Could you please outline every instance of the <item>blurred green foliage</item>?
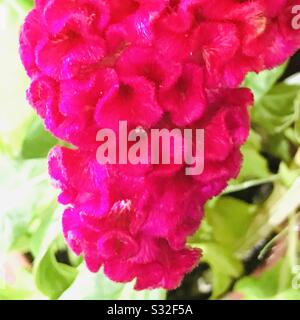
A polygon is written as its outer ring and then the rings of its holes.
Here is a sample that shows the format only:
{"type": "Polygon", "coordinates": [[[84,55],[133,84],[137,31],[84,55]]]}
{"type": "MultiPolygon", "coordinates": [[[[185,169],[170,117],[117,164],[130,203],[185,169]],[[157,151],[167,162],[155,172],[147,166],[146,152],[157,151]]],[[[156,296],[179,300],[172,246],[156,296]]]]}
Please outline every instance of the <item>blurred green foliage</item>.
{"type": "MultiPolygon", "coordinates": [[[[299,256],[299,228],[300,182],[300,83],[299,76],[282,83],[277,83],[285,69],[284,65],[276,69],[258,74],[249,74],[244,84],[255,92],[255,104],[252,109],[252,130],[248,141],[243,148],[244,163],[239,177],[225,190],[224,194],[210,201],[206,207],[206,216],[199,231],[189,241],[191,246],[202,248],[203,252],[202,262],[210,267],[198,275],[199,284],[204,283],[211,291],[210,298],[275,299],[300,299],[300,291],[297,287],[299,256]],[[247,263],[250,258],[257,261],[259,267],[248,271],[247,263]]],[[[60,142],[51,136],[26,102],[25,96],[28,80],[19,61],[18,50],[18,39],[19,27],[27,11],[33,5],[31,0],[0,0],[0,71],[0,243],[0,299],[166,299],[166,292],[162,290],[135,292],[132,283],[125,285],[113,283],[103,276],[102,272],[95,274],[88,272],[81,259],[73,255],[67,248],[61,236],[60,218],[62,209],[56,202],[57,190],[51,187],[47,172],[47,154],[51,147],[60,142]],[[24,258],[17,269],[12,267],[13,279],[6,275],[12,255],[24,258]]],[[[190,288],[184,288],[188,298],[190,288]]]]}

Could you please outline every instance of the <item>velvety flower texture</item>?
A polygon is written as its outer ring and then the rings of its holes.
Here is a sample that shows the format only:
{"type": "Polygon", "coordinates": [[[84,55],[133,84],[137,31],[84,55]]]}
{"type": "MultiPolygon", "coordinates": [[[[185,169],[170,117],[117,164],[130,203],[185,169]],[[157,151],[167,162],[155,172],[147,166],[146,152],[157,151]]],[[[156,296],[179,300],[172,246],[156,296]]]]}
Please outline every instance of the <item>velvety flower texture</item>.
{"type": "Polygon", "coordinates": [[[29,101],[43,119],[48,130],[58,137],[74,145],[74,149],[56,147],[50,153],[49,167],[51,176],[61,192],[58,200],[68,207],[62,216],[65,239],[76,254],[83,254],[89,270],[97,272],[102,265],[105,273],[113,281],[126,282],[136,280],[136,289],[159,288],[174,289],[179,285],[185,273],[191,271],[199,261],[200,251],[186,246],[187,238],[197,230],[202,218],[204,203],[224,189],[230,179],[238,175],[241,163],[240,148],[249,134],[248,108],[253,102],[251,91],[239,87],[247,72],[271,68],[283,62],[300,47],[300,32],[292,29],[292,7],[297,4],[295,0],[64,0],[36,0],[35,7],[26,18],[20,37],[20,50],[22,61],[32,81],[28,93],[29,101]],[[142,127],[147,131],[153,128],[200,128],[205,130],[205,170],[200,176],[186,176],[184,165],[100,165],[96,160],[96,134],[100,128],[111,128],[117,131],[119,120],[127,120],[131,129],[142,127]]]}

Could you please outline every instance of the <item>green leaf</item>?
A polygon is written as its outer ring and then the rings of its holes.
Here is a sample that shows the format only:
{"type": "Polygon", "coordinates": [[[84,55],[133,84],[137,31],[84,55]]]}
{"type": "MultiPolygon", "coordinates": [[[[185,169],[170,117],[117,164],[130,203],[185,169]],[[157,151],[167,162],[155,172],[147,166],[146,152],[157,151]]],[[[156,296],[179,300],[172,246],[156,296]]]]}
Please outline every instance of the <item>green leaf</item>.
{"type": "MultiPolygon", "coordinates": [[[[267,299],[285,299],[300,300],[300,291],[292,288],[285,288],[282,290],[280,290],[280,285],[279,285],[281,269],[284,261],[282,260],[273,267],[257,276],[249,276],[245,277],[240,280],[235,284],[234,291],[237,292],[242,293],[244,299],[250,300],[267,299]]],[[[292,277],[289,282],[292,286],[292,277]]]]}
{"type": "Polygon", "coordinates": [[[267,160],[256,150],[253,148],[247,145],[246,145],[242,147],[242,153],[244,157],[242,166],[241,171],[238,178],[235,182],[236,183],[256,179],[260,179],[267,178],[271,174],[269,169],[267,160]]]}
{"type": "Polygon", "coordinates": [[[270,135],[267,140],[264,144],[264,150],[275,157],[287,162],[291,161],[292,157],[291,156],[291,144],[289,140],[282,134],[277,134],[275,135],[270,135]]]}
{"type": "Polygon", "coordinates": [[[222,197],[215,201],[214,206],[206,206],[206,213],[207,219],[209,223],[212,227],[215,240],[225,248],[229,250],[235,250],[239,245],[242,241],[254,217],[256,210],[256,206],[249,204],[234,198],[228,197],[222,197]]]}
{"type": "Polygon", "coordinates": [[[210,265],[212,272],[212,279],[213,289],[212,298],[216,298],[226,291],[234,278],[238,278],[243,271],[243,267],[241,262],[228,250],[222,246],[218,244],[210,242],[212,243],[200,243],[199,246],[203,251],[202,262],[206,262],[210,265]]]}
{"type": "Polygon", "coordinates": [[[35,263],[35,267],[34,271],[35,281],[37,288],[43,293],[51,299],[57,299],[72,283],[77,275],[77,269],[65,264],[57,262],[55,255],[55,246],[51,246],[46,252],[44,256],[35,263]]]}
{"type": "Polygon", "coordinates": [[[17,0],[19,1],[14,0],[15,2],[19,2],[21,7],[22,7],[24,11],[27,11],[33,7],[34,1],[32,0],[17,0]]]}
{"type": "Polygon", "coordinates": [[[262,137],[253,129],[251,129],[250,132],[249,136],[245,145],[246,146],[255,150],[260,151],[261,151],[262,147],[262,137]]]}
{"type": "Polygon", "coordinates": [[[297,120],[297,116],[298,112],[297,107],[297,97],[300,91],[300,86],[296,86],[284,84],[278,84],[266,95],[252,108],[252,119],[253,123],[263,129],[269,134],[274,134],[282,132],[297,120]]]}
{"type": "MultiPolygon", "coordinates": [[[[206,242],[213,241],[213,228],[208,222],[206,216],[202,219],[201,226],[195,234],[189,238],[188,242],[190,245],[197,244],[201,242],[206,242]]],[[[207,206],[211,205],[211,203],[216,199],[213,199],[208,202],[207,206]]]]}
{"type": "Polygon", "coordinates": [[[41,158],[47,157],[49,151],[52,147],[58,143],[58,140],[55,138],[48,132],[44,128],[44,126],[40,120],[36,117],[34,117],[30,125],[23,143],[22,152],[22,156],[24,159],[41,158]]]}
{"type": "Polygon", "coordinates": [[[277,278],[279,273],[279,264],[277,267],[270,270],[266,271],[260,276],[250,276],[242,278],[241,280],[237,282],[233,290],[243,294],[244,299],[263,299],[270,298],[276,295],[278,288],[278,282],[277,278]]]}
{"type": "Polygon", "coordinates": [[[255,100],[255,102],[258,102],[273,86],[277,81],[283,74],[287,66],[287,63],[284,64],[271,70],[267,70],[263,71],[258,74],[252,72],[248,74],[242,86],[250,88],[254,94],[255,100]]]}
{"type": "Polygon", "coordinates": [[[206,218],[205,222],[207,231],[204,237],[201,231],[188,241],[191,246],[201,248],[203,251],[202,262],[208,263],[212,272],[212,278],[213,290],[211,298],[216,298],[223,294],[227,290],[234,279],[239,277],[243,271],[243,267],[241,261],[235,256],[235,252],[243,241],[256,212],[256,206],[248,204],[242,201],[232,198],[224,196],[209,202],[206,206],[206,218]]]}
{"type": "Polygon", "coordinates": [[[202,243],[199,245],[203,251],[203,260],[210,264],[212,268],[217,270],[218,272],[227,274],[229,276],[234,277],[238,277],[242,273],[243,269],[241,262],[236,258],[232,254],[232,253],[221,246],[215,243],[202,243]]]}
{"type": "Polygon", "coordinates": [[[225,190],[224,194],[232,192],[237,191],[243,190],[244,188],[248,188],[253,184],[255,185],[256,181],[265,179],[271,176],[267,161],[260,153],[262,146],[262,139],[259,134],[252,130],[251,130],[249,138],[246,143],[241,149],[243,156],[243,161],[241,170],[239,175],[237,179],[230,181],[229,187],[225,190]]]}
{"type": "Polygon", "coordinates": [[[46,232],[42,229],[42,242],[34,261],[34,277],[36,286],[40,291],[51,299],[57,299],[72,283],[75,279],[78,273],[77,269],[68,265],[58,262],[55,255],[61,241],[61,220],[62,209],[58,208],[55,213],[51,224],[46,228],[46,232]]]}
{"type": "Polygon", "coordinates": [[[226,292],[231,285],[234,279],[234,278],[216,268],[212,268],[212,273],[213,271],[212,278],[212,289],[213,287],[212,293],[210,299],[216,299],[226,292]]]}
{"type": "Polygon", "coordinates": [[[110,281],[101,271],[96,274],[91,273],[83,264],[79,270],[80,270],[79,274],[74,282],[70,288],[64,292],[64,294],[59,298],[62,300],[118,300],[126,299],[127,300],[161,300],[165,299],[166,293],[164,290],[155,290],[135,291],[133,287],[134,285],[133,283],[125,284],[121,284],[110,281]]]}

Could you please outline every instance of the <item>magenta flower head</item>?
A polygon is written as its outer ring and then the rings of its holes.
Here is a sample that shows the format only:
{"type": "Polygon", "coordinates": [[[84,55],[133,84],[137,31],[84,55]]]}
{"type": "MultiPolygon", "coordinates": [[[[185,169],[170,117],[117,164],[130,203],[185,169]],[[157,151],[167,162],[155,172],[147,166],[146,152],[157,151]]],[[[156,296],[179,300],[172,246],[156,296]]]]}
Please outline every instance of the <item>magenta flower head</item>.
{"type": "MultiPolygon", "coordinates": [[[[57,187],[62,190],[58,201],[67,207],[62,218],[65,239],[75,254],[83,255],[89,269],[95,273],[102,267],[109,278],[118,282],[136,281],[136,290],[158,288],[173,289],[180,285],[182,278],[198,264],[201,252],[186,246],[187,239],[198,230],[203,214],[203,206],[208,200],[222,192],[230,180],[238,175],[242,160],[240,149],[247,138],[250,125],[248,109],[253,102],[252,92],[239,86],[249,71],[259,72],[282,63],[300,47],[300,32],[292,27],[292,7],[296,4],[296,0],[260,0],[254,1],[218,0],[36,0],[34,8],[27,17],[20,36],[20,52],[23,63],[32,82],[28,91],[28,99],[53,135],[73,145],[74,149],[55,147],[49,155],[49,171],[57,187]],[[187,174],[187,164],[135,163],[100,163],[96,157],[98,145],[96,139],[99,130],[106,129],[116,134],[118,143],[122,144],[119,123],[126,121],[129,130],[150,133],[152,129],[204,130],[204,166],[198,174],[187,174]]],[[[173,160],[182,152],[177,150],[170,155],[173,160]]],[[[152,142],[153,137],[146,136],[146,142],[152,142]]],[[[195,150],[195,144],[191,144],[191,150],[195,150]]]]}

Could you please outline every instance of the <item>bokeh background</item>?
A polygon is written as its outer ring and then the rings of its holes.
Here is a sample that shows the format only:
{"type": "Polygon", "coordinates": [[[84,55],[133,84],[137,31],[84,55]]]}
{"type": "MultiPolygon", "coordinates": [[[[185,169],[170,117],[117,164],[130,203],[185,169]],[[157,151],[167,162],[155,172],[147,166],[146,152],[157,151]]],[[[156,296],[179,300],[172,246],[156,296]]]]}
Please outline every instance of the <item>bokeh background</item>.
{"type": "Polygon", "coordinates": [[[249,74],[244,84],[255,92],[255,104],[252,109],[252,130],[248,141],[243,148],[244,162],[239,178],[231,183],[222,195],[209,202],[206,207],[206,217],[199,232],[189,241],[191,246],[203,248],[204,255],[198,268],[186,277],[180,288],[170,292],[160,290],[135,292],[132,284],[123,285],[110,282],[101,273],[95,274],[88,272],[81,259],[73,255],[67,248],[61,235],[60,219],[62,210],[56,202],[57,192],[51,185],[47,172],[47,155],[52,146],[62,143],[45,131],[41,122],[26,102],[26,91],[28,80],[19,60],[18,49],[18,38],[20,26],[27,12],[32,6],[32,0],[0,0],[0,299],[296,299],[300,299],[300,257],[299,253],[300,215],[300,57],[299,53],[283,66],[260,74],[249,74]]]}

